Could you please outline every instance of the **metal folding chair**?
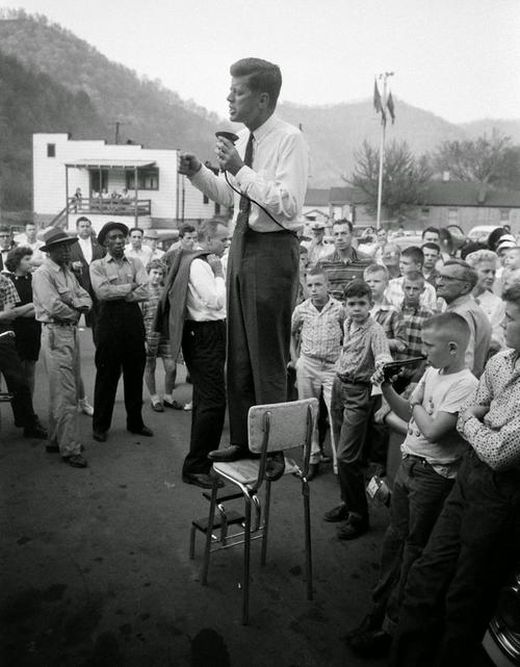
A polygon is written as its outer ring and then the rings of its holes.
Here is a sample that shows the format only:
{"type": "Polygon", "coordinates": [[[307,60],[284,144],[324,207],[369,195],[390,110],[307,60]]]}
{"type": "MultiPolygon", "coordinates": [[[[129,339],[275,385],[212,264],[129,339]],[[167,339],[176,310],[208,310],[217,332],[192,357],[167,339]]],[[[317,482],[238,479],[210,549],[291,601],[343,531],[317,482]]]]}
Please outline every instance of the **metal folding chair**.
{"type": "Polygon", "coordinates": [[[194,520],[192,524],[190,546],[190,557],[194,558],[195,536],[197,529],[205,534],[206,538],[201,580],[203,585],[207,585],[210,556],[212,552],[244,544],[242,624],[247,624],[249,619],[250,555],[251,540],[262,539],[261,566],[265,565],[267,556],[270,502],[272,482],[265,480],[266,459],[269,452],[282,451],[303,446],[303,462],[301,468],[291,459],[285,458],[285,475],[292,474],[300,479],[303,499],[305,538],[307,600],[313,600],[310,513],[310,489],[307,481],[312,435],[318,412],[318,399],[311,398],[290,402],[250,407],[248,415],[249,450],[261,457],[254,459],[244,459],[230,463],[214,463],[213,470],[220,476],[239,487],[241,493],[224,494],[217,498],[218,486],[214,484],[211,494],[203,494],[210,502],[208,519],[194,520]],[[222,503],[243,497],[245,513],[227,512],[222,503]],[[258,494],[265,481],[264,508],[262,517],[262,504],[258,494]],[[229,526],[239,526],[239,532],[229,533],[229,526]]]}

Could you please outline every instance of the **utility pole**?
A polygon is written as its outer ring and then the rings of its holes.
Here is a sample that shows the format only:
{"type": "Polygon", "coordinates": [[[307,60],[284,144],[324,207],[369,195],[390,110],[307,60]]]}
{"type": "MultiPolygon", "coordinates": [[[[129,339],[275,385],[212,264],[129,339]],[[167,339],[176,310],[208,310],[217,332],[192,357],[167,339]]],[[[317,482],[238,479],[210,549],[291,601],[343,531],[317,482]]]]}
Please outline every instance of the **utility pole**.
{"type": "Polygon", "coordinates": [[[115,126],[115,139],[114,141],[115,145],[119,145],[120,135],[120,127],[123,125],[128,124],[126,123],[118,120],[111,123],[109,124],[115,126]]]}
{"type": "Polygon", "coordinates": [[[387,79],[395,74],[392,72],[384,72],[378,76],[378,79],[383,81],[383,87],[381,101],[381,106],[382,110],[381,117],[380,159],[379,164],[378,192],[377,205],[376,230],[380,230],[381,220],[382,186],[383,182],[384,146],[385,146],[386,118],[386,114],[385,109],[387,105],[387,79]]]}

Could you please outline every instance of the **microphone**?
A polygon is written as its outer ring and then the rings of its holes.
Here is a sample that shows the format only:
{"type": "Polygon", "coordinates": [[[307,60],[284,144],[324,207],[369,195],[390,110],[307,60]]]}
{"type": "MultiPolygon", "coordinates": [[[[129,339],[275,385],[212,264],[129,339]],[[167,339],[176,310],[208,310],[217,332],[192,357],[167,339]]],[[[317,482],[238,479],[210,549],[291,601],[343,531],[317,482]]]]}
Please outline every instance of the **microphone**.
{"type": "Polygon", "coordinates": [[[235,144],[239,137],[234,133],[227,131],[217,131],[214,135],[218,138],[224,138],[235,144]]]}
{"type": "MultiPolygon", "coordinates": [[[[217,138],[223,138],[228,140],[234,145],[238,139],[239,138],[236,134],[229,131],[218,131],[214,133],[217,138]]],[[[225,170],[221,168],[220,171],[221,173],[225,173],[225,170]]]]}

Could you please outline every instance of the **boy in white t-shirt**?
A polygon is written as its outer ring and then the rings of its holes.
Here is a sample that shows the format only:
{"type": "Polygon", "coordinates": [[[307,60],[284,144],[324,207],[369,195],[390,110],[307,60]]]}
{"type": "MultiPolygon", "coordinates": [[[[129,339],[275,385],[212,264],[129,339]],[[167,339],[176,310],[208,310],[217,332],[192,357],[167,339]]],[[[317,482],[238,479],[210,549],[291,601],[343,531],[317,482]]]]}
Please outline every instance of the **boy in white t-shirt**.
{"type": "Polygon", "coordinates": [[[385,398],[394,412],[402,419],[408,421],[408,432],[401,447],[402,461],[395,477],[390,511],[391,517],[382,547],[379,579],[372,593],[372,608],[359,627],[345,637],[353,651],[366,657],[381,655],[389,649],[409,571],[415,560],[420,556],[452,486],[466,444],[455,428],[459,410],[479,383],[465,364],[465,352],[471,334],[465,319],[455,313],[445,313],[426,320],[422,328],[423,348],[430,365],[408,399],[403,399],[384,378],[382,371],[376,371],[372,381],[381,386],[385,398]]]}

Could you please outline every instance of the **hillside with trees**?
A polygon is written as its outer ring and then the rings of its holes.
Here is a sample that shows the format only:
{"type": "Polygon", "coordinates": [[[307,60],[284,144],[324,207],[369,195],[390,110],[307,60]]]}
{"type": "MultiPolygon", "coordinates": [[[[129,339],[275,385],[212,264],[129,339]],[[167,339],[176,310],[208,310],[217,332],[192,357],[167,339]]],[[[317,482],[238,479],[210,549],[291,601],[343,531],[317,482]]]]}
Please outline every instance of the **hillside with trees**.
{"type": "MultiPolygon", "coordinates": [[[[74,138],[93,138],[114,141],[116,120],[120,125],[119,141],[130,141],[154,148],[181,148],[196,152],[202,160],[213,159],[214,130],[231,126],[228,122],[190,101],[185,101],[175,92],[164,87],[160,81],[140,77],[132,70],[109,60],[88,43],[42,16],[29,16],[22,10],[0,10],[0,171],[1,181],[0,204],[4,209],[29,209],[31,205],[31,134],[38,131],[71,132],[74,138]]],[[[278,113],[284,119],[302,127],[311,149],[311,187],[329,187],[341,184],[352,175],[356,163],[355,155],[365,140],[371,145],[378,146],[380,127],[370,99],[366,101],[323,106],[298,105],[287,102],[279,106],[278,113]]],[[[405,142],[415,157],[434,152],[444,142],[462,142],[475,138],[478,127],[491,134],[493,128],[520,143],[520,121],[498,121],[486,120],[460,125],[450,123],[429,112],[414,107],[395,97],[397,122],[387,127],[388,142],[405,142]]]]}

